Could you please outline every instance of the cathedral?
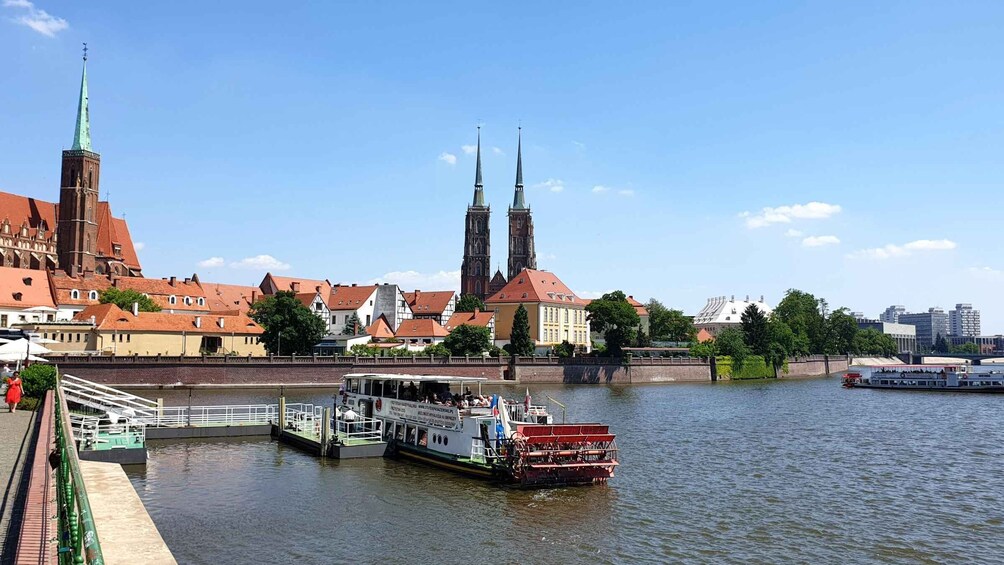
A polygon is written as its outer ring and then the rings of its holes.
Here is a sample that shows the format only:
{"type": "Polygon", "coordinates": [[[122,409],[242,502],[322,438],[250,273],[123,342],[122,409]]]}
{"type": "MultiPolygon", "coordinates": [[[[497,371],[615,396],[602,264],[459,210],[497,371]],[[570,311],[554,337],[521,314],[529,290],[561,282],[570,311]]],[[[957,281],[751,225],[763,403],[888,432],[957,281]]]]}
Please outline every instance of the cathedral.
{"type": "Polygon", "coordinates": [[[141,267],[125,219],[113,217],[108,202],[99,200],[101,157],[91,147],[85,47],[84,61],[73,142],[70,149],[62,151],[59,202],[53,203],[0,191],[0,267],[61,271],[70,276],[104,275],[141,276],[141,267]]]}
{"type": "Polygon", "coordinates": [[[490,248],[490,207],[485,202],[483,182],[479,127],[478,133],[476,171],[473,203],[468,206],[465,223],[464,253],[461,271],[461,295],[471,294],[483,300],[500,290],[523,269],[537,269],[531,211],[525,201],[522,171],[521,146],[521,128],[518,137],[516,177],[513,201],[508,211],[508,248],[507,277],[500,270],[490,276],[491,257],[490,248]]]}

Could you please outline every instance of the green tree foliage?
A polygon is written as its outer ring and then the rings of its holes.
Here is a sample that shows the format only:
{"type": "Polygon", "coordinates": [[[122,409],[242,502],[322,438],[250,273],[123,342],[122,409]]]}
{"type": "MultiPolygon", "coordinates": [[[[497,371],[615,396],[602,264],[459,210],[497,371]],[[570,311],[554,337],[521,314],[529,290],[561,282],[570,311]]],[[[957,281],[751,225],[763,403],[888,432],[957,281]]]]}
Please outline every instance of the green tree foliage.
{"type": "Polygon", "coordinates": [[[750,356],[751,352],[745,342],[743,333],[740,329],[733,327],[728,327],[718,332],[715,342],[719,355],[729,356],[732,361],[732,367],[737,371],[741,371],[746,358],[750,356]]]}
{"type": "Polygon", "coordinates": [[[767,364],[773,368],[775,379],[778,375],[779,371],[783,366],[788,357],[794,355],[796,340],[794,334],[788,325],[773,315],[768,320],[767,328],[768,338],[768,344],[766,353],[763,356],[767,364]]]}
{"type": "Polygon", "coordinates": [[[853,349],[853,340],[859,330],[855,318],[850,315],[845,307],[832,312],[826,319],[821,347],[815,351],[830,354],[844,354],[851,353],[853,349]]]}
{"type": "Polygon", "coordinates": [[[102,304],[112,303],[124,310],[131,311],[133,304],[138,303],[139,311],[144,312],[156,312],[161,311],[161,307],[154,302],[151,298],[137,291],[130,289],[121,289],[114,287],[110,287],[102,292],[98,301],[102,304]]]}
{"type": "Polygon", "coordinates": [[[792,355],[804,355],[823,352],[823,338],[825,321],[822,312],[823,303],[811,294],[791,288],[773,311],[773,316],[790,328],[794,336],[792,355]]]}
{"type": "Polygon", "coordinates": [[[22,388],[24,396],[41,399],[45,392],[54,388],[56,380],[56,370],[54,366],[40,363],[35,363],[27,367],[20,372],[20,377],[22,380],[22,388]]]}
{"type": "Polygon", "coordinates": [[[489,357],[509,357],[509,352],[503,348],[493,345],[488,349],[489,357]]]}
{"type": "Polygon", "coordinates": [[[692,318],[684,315],[681,310],[669,309],[655,299],[651,299],[646,306],[649,316],[649,329],[652,339],[679,342],[690,342],[696,339],[697,331],[692,322],[692,318]]]}
{"type": "Polygon", "coordinates": [[[534,342],[531,337],[527,309],[520,303],[514,315],[513,325],[510,336],[510,344],[509,353],[515,356],[530,356],[534,354],[535,348],[534,342]]]}
{"type": "Polygon", "coordinates": [[[314,345],[324,337],[326,326],[324,322],[297,300],[294,293],[287,291],[280,291],[274,295],[264,298],[253,304],[249,312],[250,317],[264,328],[263,340],[266,348],[270,353],[278,355],[303,355],[310,354],[314,345]]]}
{"type": "Polygon", "coordinates": [[[893,338],[872,328],[868,328],[857,332],[852,341],[852,353],[867,355],[873,355],[890,356],[895,355],[898,351],[898,346],[893,338]]]}
{"type": "Polygon", "coordinates": [[[745,342],[754,355],[766,356],[769,346],[769,333],[767,316],[754,304],[751,302],[741,315],[741,330],[743,334],[745,342]]]}
{"type": "Polygon", "coordinates": [[[639,328],[637,332],[636,338],[634,343],[635,347],[652,347],[652,340],[650,336],[644,330],[639,328]]]}
{"type": "Polygon", "coordinates": [[[457,302],[455,312],[474,312],[476,309],[480,311],[486,311],[486,306],[484,302],[475,295],[468,294],[462,296],[457,302]]]}
{"type": "Polygon", "coordinates": [[[934,352],[939,353],[950,353],[950,346],[944,336],[938,333],[935,340],[933,348],[934,352]]]}
{"type": "Polygon", "coordinates": [[[381,352],[381,348],[367,344],[354,344],[348,351],[348,355],[363,357],[372,357],[379,356],[381,352]]]}
{"type": "Polygon", "coordinates": [[[690,346],[690,354],[692,357],[696,357],[708,359],[717,356],[718,354],[717,348],[714,340],[708,340],[703,342],[692,342],[690,346]]]}
{"type": "Polygon", "coordinates": [[[569,358],[573,356],[575,350],[575,346],[566,340],[563,340],[562,342],[554,347],[554,351],[557,356],[561,358],[569,358]]]}
{"type": "Polygon", "coordinates": [[[445,347],[442,343],[435,343],[437,344],[432,344],[424,348],[421,355],[427,356],[448,357],[451,355],[451,351],[445,347]]]}
{"type": "Polygon", "coordinates": [[[443,344],[450,352],[453,356],[479,356],[485,353],[492,345],[490,329],[483,327],[465,324],[454,328],[445,339],[443,344]]]}
{"type": "Polygon", "coordinates": [[[632,305],[627,301],[626,296],[622,291],[614,291],[603,295],[600,299],[594,300],[585,308],[589,313],[589,319],[592,329],[604,333],[607,352],[611,356],[619,357],[623,355],[622,348],[634,341],[635,329],[640,325],[640,318],[632,305]]]}
{"type": "Polygon", "coordinates": [[[365,328],[357,314],[354,311],[351,316],[347,320],[342,330],[342,335],[361,335],[365,333],[365,328]]]}
{"type": "Polygon", "coordinates": [[[951,352],[961,354],[981,354],[980,347],[975,343],[970,342],[951,347],[951,352]]]}

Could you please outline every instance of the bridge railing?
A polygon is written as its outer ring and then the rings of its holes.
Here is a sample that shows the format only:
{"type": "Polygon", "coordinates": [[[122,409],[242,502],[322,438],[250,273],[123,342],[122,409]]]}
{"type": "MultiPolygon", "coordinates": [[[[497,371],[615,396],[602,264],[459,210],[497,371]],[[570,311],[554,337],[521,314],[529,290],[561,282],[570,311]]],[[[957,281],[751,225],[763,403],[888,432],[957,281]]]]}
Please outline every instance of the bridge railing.
{"type": "Polygon", "coordinates": [[[104,560],[80,467],[76,444],[70,422],[70,412],[61,387],[58,382],[55,388],[56,400],[55,406],[56,424],[56,452],[58,456],[57,485],[57,497],[59,532],[59,564],[75,564],[104,565],[104,560]]]}

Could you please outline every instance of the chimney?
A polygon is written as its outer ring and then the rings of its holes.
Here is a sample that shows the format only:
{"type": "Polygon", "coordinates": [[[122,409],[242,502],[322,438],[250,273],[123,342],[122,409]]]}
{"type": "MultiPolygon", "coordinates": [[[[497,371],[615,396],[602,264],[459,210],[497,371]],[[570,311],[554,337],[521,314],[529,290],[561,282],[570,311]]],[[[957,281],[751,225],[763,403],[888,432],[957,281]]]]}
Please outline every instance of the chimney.
{"type": "Polygon", "coordinates": [[[176,286],[177,279],[174,275],[169,278],[169,283],[171,287],[176,286]]]}
{"type": "Polygon", "coordinates": [[[225,319],[226,318],[220,317],[218,319],[218,325],[221,329],[225,327],[225,319]]]}
{"type": "Polygon", "coordinates": [[[139,306],[138,302],[133,302],[132,307],[132,312],[133,316],[138,317],[139,311],[139,306]]]}
{"type": "Polygon", "coordinates": [[[251,293],[251,303],[254,304],[257,300],[257,290],[252,290],[251,293]]]}
{"type": "Polygon", "coordinates": [[[300,284],[298,281],[294,281],[291,283],[292,291],[295,293],[299,293],[300,289],[300,284]]]}
{"type": "Polygon", "coordinates": [[[195,327],[197,328],[201,328],[201,316],[196,316],[194,320],[195,327]]]}
{"type": "Polygon", "coordinates": [[[475,313],[473,313],[475,317],[479,315],[480,313],[480,309],[477,307],[475,307],[474,312],[475,313]]]}
{"type": "Polygon", "coordinates": [[[746,298],[746,302],[749,302],[749,296],[747,293],[746,298]]]}
{"type": "Polygon", "coordinates": [[[356,287],[357,285],[356,283],[352,283],[351,286],[352,287],[356,287]]]}
{"type": "Polygon", "coordinates": [[[321,289],[321,287],[322,286],[318,285],[314,287],[316,292],[320,293],[321,289]]]}

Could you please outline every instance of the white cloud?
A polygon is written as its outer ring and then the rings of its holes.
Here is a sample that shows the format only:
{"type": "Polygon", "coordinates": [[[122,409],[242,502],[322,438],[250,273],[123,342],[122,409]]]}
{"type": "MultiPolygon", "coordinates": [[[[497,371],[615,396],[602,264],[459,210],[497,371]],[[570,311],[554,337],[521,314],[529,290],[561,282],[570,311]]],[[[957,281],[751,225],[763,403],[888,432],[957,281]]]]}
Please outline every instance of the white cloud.
{"type": "Polygon", "coordinates": [[[787,237],[796,238],[802,237],[804,234],[803,232],[798,230],[793,229],[789,229],[783,234],[787,237]]]}
{"type": "Polygon", "coordinates": [[[199,267],[210,268],[223,266],[225,262],[224,258],[220,257],[210,257],[210,258],[200,261],[197,263],[199,267]]]}
{"type": "Polygon", "coordinates": [[[563,180],[550,178],[545,181],[535,184],[533,188],[544,188],[549,190],[552,192],[562,192],[565,188],[563,180]]]}
{"type": "Polygon", "coordinates": [[[977,278],[993,281],[1004,281],[1004,270],[995,269],[988,266],[981,267],[971,267],[967,269],[970,274],[977,278]]]}
{"type": "Polygon", "coordinates": [[[141,242],[135,242],[134,245],[134,249],[137,251],[142,251],[145,247],[145,243],[141,242]]]}
{"type": "Polygon", "coordinates": [[[442,152],[438,158],[439,160],[444,162],[452,166],[456,164],[457,160],[456,155],[446,152],[442,152]]]}
{"type": "MultiPolygon", "coordinates": [[[[291,268],[290,264],[282,262],[270,255],[264,254],[248,257],[236,262],[231,263],[230,267],[239,269],[260,270],[274,270],[278,271],[287,270],[291,268]]],[[[208,260],[218,259],[214,257],[208,260]]]]}
{"type": "Polygon", "coordinates": [[[618,190],[618,195],[625,196],[633,196],[635,193],[635,191],[631,189],[620,189],[622,190],[618,190]]]}
{"type": "Polygon", "coordinates": [[[586,144],[582,143],[583,142],[575,141],[573,139],[572,144],[576,146],[576,148],[582,150],[586,149],[586,144]]]}
{"type": "Polygon", "coordinates": [[[603,295],[614,291],[612,290],[607,290],[605,291],[574,291],[576,295],[580,298],[589,299],[600,299],[603,295]]]}
{"type": "Polygon", "coordinates": [[[802,244],[803,247],[818,247],[830,245],[835,245],[840,243],[840,239],[835,236],[829,235],[823,236],[810,236],[803,239],[802,244]]]}
{"type": "Polygon", "coordinates": [[[461,273],[459,269],[454,271],[441,271],[434,273],[422,273],[414,270],[389,272],[377,278],[369,280],[369,284],[391,283],[400,286],[402,290],[408,292],[416,289],[433,291],[438,290],[459,290],[460,286],[461,273]]]}
{"type": "Polygon", "coordinates": [[[848,258],[856,258],[882,260],[894,258],[907,257],[916,252],[939,251],[955,249],[958,245],[951,240],[943,239],[941,240],[916,240],[902,245],[888,244],[881,247],[864,249],[848,254],[848,258]]]}
{"type": "Polygon", "coordinates": [[[795,219],[825,219],[842,211],[841,206],[837,205],[813,201],[806,204],[798,204],[775,207],[765,207],[757,214],[745,211],[738,216],[744,218],[747,228],[758,228],[777,223],[790,223],[795,219]]]}
{"type": "Polygon", "coordinates": [[[13,19],[13,21],[19,24],[24,25],[48,37],[55,37],[57,33],[68,28],[69,24],[65,19],[53,16],[43,10],[36,8],[33,3],[27,0],[4,0],[3,6],[7,8],[26,10],[29,12],[13,19]]]}
{"type": "Polygon", "coordinates": [[[494,147],[493,145],[492,150],[492,152],[497,155],[505,155],[505,153],[498,147],[494,147]]]}
{"type": "Polygon", "coordinates": [[[465,155],[473,155],[475,154],[477,150],[477,146],[475,145],[462,145],[461,148],[465,155]]]}
{"type": "Polygon", "coordinates": [[[607,192],[611,189],[610,188],[602,185],[596,185],[591,189],[592,193],[597,194],[607,192]]]}

